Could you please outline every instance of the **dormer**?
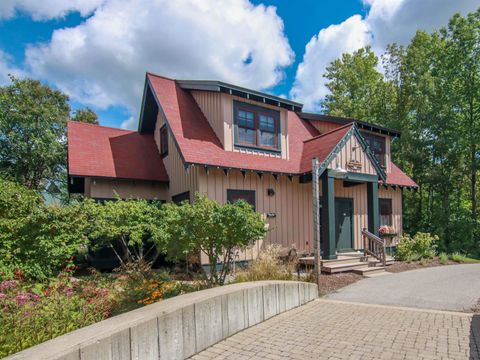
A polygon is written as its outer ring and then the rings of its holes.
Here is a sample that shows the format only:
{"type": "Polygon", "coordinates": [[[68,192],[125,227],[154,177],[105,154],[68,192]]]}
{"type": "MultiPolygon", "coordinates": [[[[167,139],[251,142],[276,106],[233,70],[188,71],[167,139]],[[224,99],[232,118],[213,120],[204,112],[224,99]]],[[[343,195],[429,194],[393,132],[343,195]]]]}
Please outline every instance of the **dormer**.
{"type": "Polygon", "coordinates": [[[301,113],[300,115],[303,119],[307,120],[322,134],[349,123],[355,122],[374,156],[376,157],[379,163],[386,173],[390,173],[392,171],[391,164],[391,144],[394,139],[400,137],[400,133],[394,130],[368,123],[355,119],[320,114],[306,113],[301,113]]]}
{"type": "Polygon", "coordinates": [[[180,80],[176,82],[184,89],[189,90],[195,100],[222,144],[225,151],[230,151],[248,153],[285,159],[289,159],[287,115],[288,110],[300,111],[302,105],[298,103],[277,97],[216,81],[184,81],[180,80]]]}

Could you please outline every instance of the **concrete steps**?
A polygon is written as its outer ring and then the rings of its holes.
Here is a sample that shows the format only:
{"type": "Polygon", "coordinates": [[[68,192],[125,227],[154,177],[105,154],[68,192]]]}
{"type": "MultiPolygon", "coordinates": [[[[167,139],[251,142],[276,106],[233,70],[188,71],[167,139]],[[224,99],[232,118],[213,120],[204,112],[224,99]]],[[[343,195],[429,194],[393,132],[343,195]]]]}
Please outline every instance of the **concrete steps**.
{"type": "Polygon", "coordinates": [[[361,275],[366,276],[374,274],[383,273],[385,272],[385,268],[382,266],[365,266],[363,267],[359,267],[353,270],[354,273],[361,275]]]}

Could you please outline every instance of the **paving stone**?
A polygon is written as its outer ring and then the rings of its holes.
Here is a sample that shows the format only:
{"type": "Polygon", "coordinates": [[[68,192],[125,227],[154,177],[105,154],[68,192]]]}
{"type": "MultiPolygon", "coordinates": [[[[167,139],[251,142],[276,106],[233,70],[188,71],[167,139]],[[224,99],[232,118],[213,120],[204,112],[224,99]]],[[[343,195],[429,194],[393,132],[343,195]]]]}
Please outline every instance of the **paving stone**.
{"type": "Polygon", "coordinates": [[[386,306],[350,303],[319,299],[269,319],[259,324],[238,333],[194,356],[193,359],[209,360],[214,359],[306,359],[311,358],[338,359],[480,359],[480,355],[477,345],[480,341],[480,322],[477,315],[403,308],[386,306]]]}

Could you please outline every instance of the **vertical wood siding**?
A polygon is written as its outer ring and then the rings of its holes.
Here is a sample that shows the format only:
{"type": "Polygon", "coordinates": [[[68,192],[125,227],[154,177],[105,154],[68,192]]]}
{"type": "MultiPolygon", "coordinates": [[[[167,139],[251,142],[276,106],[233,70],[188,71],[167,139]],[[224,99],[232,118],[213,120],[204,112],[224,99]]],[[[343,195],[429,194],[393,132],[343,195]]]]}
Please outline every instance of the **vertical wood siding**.
{"type": "Polygon", "coordinates": [[[379,189],[379,198],[392,199],[392,225],[399,235],[392,239],[394,243],[398,242],[399,238],[403,233],[403,218],[402,213],[403,215],[402,202],[402,190],[398,188],[395,189],[391,187],[386,188],[382,186],[379,189]]]}
{"type": "Polygon", "coordinates": [[[352,136],[343,147],[334,160],[329,164],[328,168],[335,169],[338,165],[343,168],[353,172],[363,173],[365,174],[376,175],[376,171],[372,163],[366,154],[363,150],[360,143],[356,137],[357,136],[352,136]],[[347,163],[352,160],[358,160],[362,165],[361,169],[357,171],[353,171],[347,168],[347,163]]]}
{"type": "MultiPolygon", "coordinates": [[[[170,200],[172,196],[188,191],[189,191],[191,200],[193,200],[193,197],[198,188],[197,177],[198,171],[198,167],[190,167],[187,171],[186,169],[174,141],[171,131],[169,129],[168,134],[168,154],[163,160],[166,170],[170,180],[169,184],[168,195],[170,200]]],[[[160,110],[157,118],[156,127],[154,133],[154,137],[158,147],[160,146],[160,135],[159,137],[160,128],[165,124],[165,120],[161,111],[160,110]]]]}
{"type": "Polygon", "coordinates": [[[277,217],[265,219],[269,225],[269,231],[265,239],[258,242],[250,249],[240,254],[240,260],[250,260],[256,257],[259,251],[266,245],[276,243],[285,248],[295,247],[298,252],[310,253],[312,249],[311,239],[313,238],[311,184],[300,184],[297,176],[291,181],[285,176],[281,176],[277,182],[271,175],[265,175],[261,178],[253,173],[247,173],[245,177],[238,171],[230,171],[226,177],[222,170],[210,170],[208,175],[203,171],[199,169],[198,183],[200,192],[206,193],[208,197],[222,203],[227,203],[227,189],[256,190],[256,210],[263,214],[274,213],[277,217]],[[267,188],[272,188],[275,192],[274,196],[267,196],[267,188]]]}
{"type": "Polygon", "coordinates": [[[330,122],[314,120],[310,120],[312,121],[308,121],[322,134],[328,132],[342,126],[341,124],[334,123],[330,122]]]}
{"type": "Polygon", "coordinates": [[[148,181],[123,180],[105,179],[96,179],[89,179],[89,196],[93,198],[101,198],[106,199],[115,198],[117,195],[124,199],[148,199],[169,200],[168,195],[168,184],[148,181]]]}
{"type": "Polygon", "coordinates": [[[222,144],[225,146],[224,118],[222,110],[222,100],[221,93],[202,91],[195,91],[194,89],[191,93],[212,128],[222,144]]]}

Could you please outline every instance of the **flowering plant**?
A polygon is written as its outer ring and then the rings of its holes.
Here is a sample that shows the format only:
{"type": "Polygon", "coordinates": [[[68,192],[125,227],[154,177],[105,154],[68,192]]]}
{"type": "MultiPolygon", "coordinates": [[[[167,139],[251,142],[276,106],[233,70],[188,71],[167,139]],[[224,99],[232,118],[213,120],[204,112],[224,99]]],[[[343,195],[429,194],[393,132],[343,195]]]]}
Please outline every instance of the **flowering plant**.
{"type": "Polygon", "coordinates": [[[28,283],[19,275],[14,279],[0,282],[0,328],[3,336],[0,336],[0,358],[84,326],[106,319],[109,315],[115,303],[109,289],[98,286],[93,280],[80,280],[72,276],[72,267],[67,267],[58,277],[43,283],[28,283]]]}
{"type": "Polygon", "coordinates": [[[395,228],[392,226],[386,225],[382,225],[379,229],[379,234],[382,236],[397,235],[395,228]]]}

